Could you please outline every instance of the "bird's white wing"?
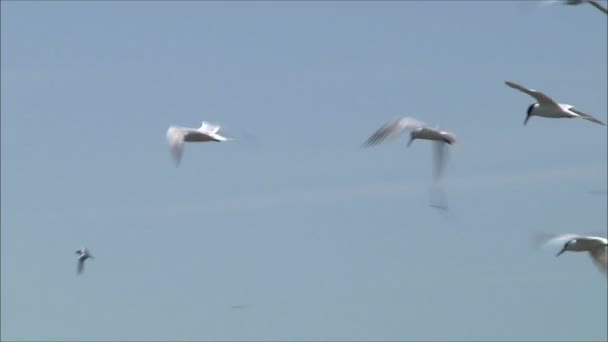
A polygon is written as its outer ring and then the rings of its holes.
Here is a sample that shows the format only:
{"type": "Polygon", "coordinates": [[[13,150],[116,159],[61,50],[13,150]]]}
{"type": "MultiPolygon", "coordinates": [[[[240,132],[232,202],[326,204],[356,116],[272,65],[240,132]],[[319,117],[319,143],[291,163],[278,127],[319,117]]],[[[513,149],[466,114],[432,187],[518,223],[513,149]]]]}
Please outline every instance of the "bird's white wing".
{"type": "Polygon", "coordinates": [[[433,177],[434,181],[438,181],[441,177],[444,169],[448,151],[447,152],[447,147],[448,147],[446,143],[442,141],[435,141],[433,144],[433,177]]]}
{"type": "Polygon", "coordinates": [[[84,268],[84,261],[81,259],[79,259],[77,265],[77,274],[81,274],[83,272],[84,268]]]}
{"type": "Polygon", "coordinates": [[[568,241],[575,238],[580,238],[584,236],[573,234],[562,234],[540,233],[535,233],[532,237],[532,242],[534,247],[544,247],[550,245],[563,244],[568,241]]]}
{"type": "Polygon", "coordinates": [[[558,104],[552,99],[543,93],[539,91],[532,89],[527,88],[521,85],[508,81],[504,83],[510,87],[525,93],[533,97],[537,100],[539,104],[544,105],[558,106],[558,104]]]}
{"type": "Polygon", "coordinates": [[[171,154],[177,167],[179,165],[183,153],[185,134],[184,130],[177,127],[170,127],[167,132],[167,140],[170,146],[171,154]]]}
{"type": "Polygon", "coordinates": [[[590,254],[596,266],[602,271],[606,273],[608,273],[608,263],[606,251],[606,247],[602,246],[591,250],[590,254]]]}
{"type": "Polygon", "coordinates": [[[444,190],[439,183],[435,182],[429,189],[430,199],[430,206],[436,209],[448,211],[448,203],[446,194],[444,190]]]}
{"type": "Polygon", "coordinates": [[[583,119],[599,124],[606,126],[606,123],[605,123],[594,117],[590,115],[580,111],[573,107],[570,107],[568,110],[578,115],[583,119]]]}
{"type": "Polygon", "coordinates": [[[538,3],[538,7],[543,7],[553,5],[562,2],[562,0],[543,0],[538,3]]]}
{"type": "Polygon", "coordinates": [[[218,132],[221,127],[222,126],[216,125],[214,125],[207,122],[203,121],[201,127],[199,128],[199,132],[200,131],[207,134],[214,134],[218,132]]]}
{"type": "Polygon", "coordinates": [[[367,147],[375,145],[380,143],[388,139],[392,139],[398,137],[404,130],[427,126],[423,122],[409,117],[405,117],[388,123],[380,128],[369,137],[363,145],[363,147],[367,147]]]}

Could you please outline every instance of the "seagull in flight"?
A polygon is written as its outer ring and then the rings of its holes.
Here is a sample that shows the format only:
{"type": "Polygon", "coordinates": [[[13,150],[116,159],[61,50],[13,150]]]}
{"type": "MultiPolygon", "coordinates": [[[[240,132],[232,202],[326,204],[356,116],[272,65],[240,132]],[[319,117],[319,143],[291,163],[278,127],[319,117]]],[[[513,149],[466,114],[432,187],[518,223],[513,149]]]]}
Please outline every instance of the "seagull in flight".
{"type": "MultiPolygon", "coordinates": [[[[407,144],[408,148],[417,139],[433,141],[433,179],[436,184],[441,178],[447,156],[447,145],[457,146],[457,139],[454,133],[431,127],[424,123],[416,119],[409,117],[404,117],[388,123],[381,127],[371,135],[363,145],[364,148],[374,146],[390,139],[394,139],[400,136],[403,131],[410,130],[410,138],[407,144]]],[[[443,192],[438,186],[431,189],[431,207],[438,209],[447,209],[447,201],[443,192]]]]}
{"type": "Polygon", "coordinates": [[[590,255],[595,265],[604,273],[608,272],[608,263],[606,251],[606,247],[608,247],[608,239],[601,237],[585,235],[569,234],[543,234],[542,236],[538,236],[537,239],[543,240],[543,246],[550,244],[561,244],[562,247],[559,253],[555,256],[558,257],[566,251],[575,252],[588,252],[590,255]]]}
{"type": "Polygon", "coordinates": [[[447,152],[446,149],[447,145],[457,146],[457,138],[453,133],[435,128],[430,127],[424,123],[416,119],[409,117],[405,117],[393,121],[386,124],[373,133],[363,145],[364,148],[374,146],[389,139],[393,139],[401,135],[404,130],[411,130],[407,147],[410,147],[413,142],[418,139],[426,140],[430,140],[434,142],[434,179],[437,180],[441,177],[447,152]]]}
{"type": "Polygon", "coordinates": [[[218,132],[222,126],[210,124],[204,120],[199,128],[189,128],[174,126],[170,126],[167,131],[167,138],[171,153],[176,166],[179,166],[182,156],[185,142],[225,142],[233,139],[222,136],[218,132]]]}
{"type": "Polygon", "coordinates": [[[81,274],[84,270],[84,264],[85,260],[89,258],[94,259],[94,258],[89,252],[86,247],[76,251],[75,253],[78,254],[77,274],[81,274]]]}
{"type": "Polygon", "coordinates": [[[571,105],[567,104],[558,103],[548,96],[541,92],[536,90],[527,88],[521,85],[509,81],[505,81],[506,85],[527,94],[536,99],[537,102],[530,105],[527,110],[527,115],[524,121],[525,126],[531,116],[536,116],[548,118],[580,118],[605,126],[607,125],[598,119],[588,114],[582,112],[578,110],[571,105]]]}

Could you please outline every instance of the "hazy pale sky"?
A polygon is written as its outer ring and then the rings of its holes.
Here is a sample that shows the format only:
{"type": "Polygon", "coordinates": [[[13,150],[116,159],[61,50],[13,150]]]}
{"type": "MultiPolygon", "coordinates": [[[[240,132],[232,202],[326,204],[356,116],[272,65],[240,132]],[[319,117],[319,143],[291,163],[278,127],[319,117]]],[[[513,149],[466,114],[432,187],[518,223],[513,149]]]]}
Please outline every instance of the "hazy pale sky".
{"type": "Polygon", "coordinates": [[[607,339],[607,280],[585,253],[567,253],[556,259],[556,249],[530,250],[532,232],[605,233],[607,198],[587,191],[606,188],[607,128],[582,120],[531,119],[524,128],[525,109],[535,100],[504,85],[508,79],[539,90],[607,121],[607,17],[590,6],[539,6],[534,2],[497,1],[305,2],[181,2],[1,1],[1,310],[1,340],[472,340],[599,341],[607,339]],[[431,179],[431,145],[419,140],[406,150],[407,138],[364,151],[359,145],[387,120],[406,115],[457,133],[462,145],[451,154],[444,181],[451,211],[441,212],[428,207],[428,189],[431,179]],[[198,127],[203,119],[221,125],[240,142],[187,145],[180,168],[173,166],[164,134],[169,125],[198,127]],[[76,276],[76,250],[86,245],[97,259],[87,261],[83,276],[76,276]]]}

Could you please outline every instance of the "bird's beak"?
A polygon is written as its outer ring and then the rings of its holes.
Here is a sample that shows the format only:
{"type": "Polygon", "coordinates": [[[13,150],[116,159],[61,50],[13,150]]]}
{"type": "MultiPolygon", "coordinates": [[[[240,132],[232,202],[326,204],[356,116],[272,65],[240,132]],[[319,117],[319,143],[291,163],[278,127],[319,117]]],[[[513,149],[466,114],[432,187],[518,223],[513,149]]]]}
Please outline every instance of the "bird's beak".
{"type": "Polygon", "coordinates": [[[527,123],[530,117],[529,115],[527,116],[526,117],[523,124],[525,126],[527,123]]]}
{"type": "Polygon", "coordinates": [[[414,138],[410,138],[410,139],[407,144],[407,147],[411,147],[410,146],[413,142],[415,139],[414,138]]]}
{"type": "Polygon", "coordinates": [[[563,249],[555,256],[558,257],[564,252],[565,252],[565,249],[563,249]]]}

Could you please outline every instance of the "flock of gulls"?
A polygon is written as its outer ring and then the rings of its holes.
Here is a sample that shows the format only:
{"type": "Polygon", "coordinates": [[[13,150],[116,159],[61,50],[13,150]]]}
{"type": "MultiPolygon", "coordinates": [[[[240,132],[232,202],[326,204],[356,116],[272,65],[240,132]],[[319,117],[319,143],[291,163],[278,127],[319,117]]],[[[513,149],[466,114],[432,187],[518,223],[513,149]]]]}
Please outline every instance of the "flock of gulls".
{"type": "MultiPolygon", "coordinates": [[[[438,182],[441,177],[447,155],[448,145],[452,147],[458,146],[458,139],[455,133],[432,127],[415,118],[409,117],[403,117],[387,123],[375,131],[363,144],[363,148],[371,147],[399,137],[405,131],[410,131],[407,147],[410,147],[414,140],[427,140],[433,142],[434,162],[433,181],[438,182]]],[[[507,86],[533,97],[535,102],[528,106],[523,124],[526,125],[532,116],[555,119],[568,118],[584,119],[596,124],[607,126],[604,122],[595,117],[580,110],[569,104],[559,103],[541,91],[529,88],[511,81],[504,81],[507,86]]],[[[536,234],[536,240],[540,241],[540,246],[555,245],[561,245],[561,249],[556,257],[565,252],[588,252],[596,266],[604,273],[608,273],[608,263],[606,249],[608,245],[608,239],[603,237],[572,234],[536,234]]],[[[222,126],[203,121],[199,128],[191,128],[176,126],[170,126],[166,134],[171,156],[176,166],[180,165],[182,158],[185,143],[218,142],[225,142],[235,140],[218,133],[222,126]]],[[[545,0],[542,4],[562,3],[568,5],[589,4],[608,15],[608,10],[595,0],[545,0]]],[[[84,269],[84,262],[88,259],[94,259],[86,247],[75,252],[78,256],[77,273],[81,274],[84,269]]],[[[246,305],[239,305],[232,308],[244,309],[246,305]]],[[[430,204],[441,209],[447,209],[447,206],[438,206],[430,204]]]]}

